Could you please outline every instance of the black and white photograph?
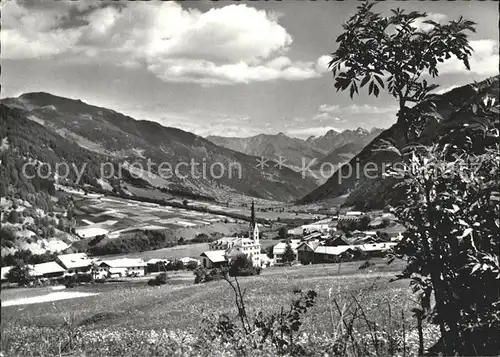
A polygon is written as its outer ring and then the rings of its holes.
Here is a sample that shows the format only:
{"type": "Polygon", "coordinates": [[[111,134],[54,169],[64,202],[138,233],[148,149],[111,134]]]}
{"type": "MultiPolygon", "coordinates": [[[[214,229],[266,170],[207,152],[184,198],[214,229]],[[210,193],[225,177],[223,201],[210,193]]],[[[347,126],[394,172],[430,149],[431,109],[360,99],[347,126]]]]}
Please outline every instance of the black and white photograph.
{"type": "Polygon", "coordinates": [[[1,284],[0,357],[159,356],[171,357],[500,356],[500,178],[499,3],[495,1],[346,0],[342,1],[263,1],[0,0],[0,200],[1,284]]]}

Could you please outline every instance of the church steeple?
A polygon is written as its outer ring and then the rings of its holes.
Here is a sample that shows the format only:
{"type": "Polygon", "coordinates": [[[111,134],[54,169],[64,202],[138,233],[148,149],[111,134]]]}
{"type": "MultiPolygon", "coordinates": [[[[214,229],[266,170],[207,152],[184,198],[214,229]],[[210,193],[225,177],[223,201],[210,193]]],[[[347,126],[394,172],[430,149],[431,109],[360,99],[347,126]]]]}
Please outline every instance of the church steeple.
{"type": "Polygon", "coordinates": [[[251,212],[250,223],[250,227],[253,229],[255,226],[255,213],[254,202],[252,199],[251,212]]]}
{"type": "Polygon", "coordinates": [[[254,202],[252,199],[251,212],[250,222],[249,237],[252,239],[257,243],[259,242],[259,231],[258,226],[255,219],[255,211],[254,202]]]}

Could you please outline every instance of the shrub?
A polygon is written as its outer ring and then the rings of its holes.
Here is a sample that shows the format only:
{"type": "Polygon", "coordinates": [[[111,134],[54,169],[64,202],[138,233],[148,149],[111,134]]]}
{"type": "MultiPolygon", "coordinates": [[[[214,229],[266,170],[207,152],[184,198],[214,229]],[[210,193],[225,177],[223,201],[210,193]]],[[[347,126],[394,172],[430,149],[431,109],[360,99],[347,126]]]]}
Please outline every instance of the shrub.
{"type": "Polygon", "coordinates": [[[219,280],[223,278],[225,273],[224,271],[218,268],[207,269],[207,268],[202,267],[198,267],[198,268],[194,270],[195,279],[194,282],[196,284],[203,283],[216,280],[219,280]]]}
{"type": "Polygon", "coordinates": [[[175,271],[184,269],[184,265],[182,261],[178,259],[174,259],[173,261],[169,262],[166,266],[166,270],[171,271],[175,271]]]}
{"type": "Polygon", "coordinates": [[[20,221],[20,217],[19,213],[15,210],[13,209],[9,214],[7,220],[9,222],[13,224],[19,223],[20,221]]]}
{"type": "Polygon", "coordinates": [[[169,280],[169,278],[166,273],[161,273],[157,275],[152,279],[148,280],[148,285],[151,286],[158,286],[167,284],[169,280]]]}
{"type": "Polygon", "coordinates": [[[6,276],[8,281],[12,283],[16,283],[20,286],[23,286],[28,284],[32,279],[30,273],[30,268],[21,261],[17,260],[15,264],[9,271],[6,276]]]}
{"type": "Polygon", "coordinates": [[[234,277],[235,276],[248,276],[259,275],[261,271],[261,267],[254,267],[252,262],[245,254],[241,254],[232,260],[229,270],[229,275],[234,277]]]}
{"type": "Polygon", "coordinates": [[[199,265],[198,262],[194,261],[191,261],[186,264],[186,269],[191,270],[195,270],[198,266],[199,265]]]}

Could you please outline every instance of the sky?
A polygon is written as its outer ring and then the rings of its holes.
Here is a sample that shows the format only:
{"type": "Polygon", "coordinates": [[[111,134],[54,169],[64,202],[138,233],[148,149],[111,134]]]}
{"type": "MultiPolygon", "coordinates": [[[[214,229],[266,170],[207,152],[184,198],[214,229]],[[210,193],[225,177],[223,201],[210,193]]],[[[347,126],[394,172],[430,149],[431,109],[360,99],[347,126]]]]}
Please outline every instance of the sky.
{"type": "MultiPolygon", "coordinates": [[[[325,134],[329,129],[386,128],[396,122],[396,99],[384,94],[375,99],[363,92],[351,99],[347,93],[336,92],[332,75],[327,69],[328,55],[336,50],[335,38],[342,33],[342,25],[356,10],[357,2],[260,1],[244,2],[217,1],[151,2],[35,1],[17,1],[2,2],[1,63],[3,67],[1,97],[12,97],[28,92],[42,91],[113,109],[138,119],[157,121],[163,125],[177,127],[203,136],[214,135],[246,137],[261,133],[276,134],[281,132],[300,138],[325,134]]],[[[385,1],[377,4],[373,10],[387,14],[396,7],[427,12],[429,18],[441,22],[457,19],[461,15],[477,23],[477,31],[469,36],[474,51],[471,61],[471,72],[453,58],[440,66],[440,77],[433,82],[440,84],[439,92],[498,74],[499,56],[498,3],[493,1],[385,1]]]]}

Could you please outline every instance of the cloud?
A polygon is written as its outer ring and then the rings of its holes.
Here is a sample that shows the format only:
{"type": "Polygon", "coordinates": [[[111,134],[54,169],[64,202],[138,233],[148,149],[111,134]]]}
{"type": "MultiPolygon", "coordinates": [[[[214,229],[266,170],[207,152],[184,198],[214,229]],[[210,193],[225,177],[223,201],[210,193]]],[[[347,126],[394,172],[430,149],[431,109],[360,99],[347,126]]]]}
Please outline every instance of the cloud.
{"type": "Polygon", "coordinates": [[[333,58],[329,55],[322,55],[317,59],[316,66],[317,71],[321,73],[324,73],[329,71],[329,63],[332,59],[333,58]]]}
{"type": "Polygon", "coordinates": [[[424,23],[424,21],[430,20],[438,23],[442,23],[447,19],[447,15],[439,13],[428,13],[428,14],[425,18],[421,19],[417,19],[411,26],[421,31],[428,31],[432,29],[434,25],[424,23]]]}
{"type": "Polygon", "coordinates": [[[461,61],[454,57],[442,63],[438,68],[440,74],[455,74],[460,73],[475,74],[485,76],[491,76],[499,74],[498,66],[499,60],[499,49],[498,42],[491,39],[482,39],[478,40],[470,41],[470,44],[474,51],[469,59],[471,69],[469,72],[461,61]]]}
{"type": "Polygon", "coordinates": [[[352,104],[348,106],[331,105],[327,104],[323,104],[319,106],[318,111],[319,113],[340,114],[395,114],[398,110],[398,106],[391,106],[381,107],[369,105],[368,104],[360,105],[352,104]]]}
{"type": "Polygon", "coordinates": [[[303,138],[307,138],[311,136],[318,136],[323,135],[330,130],[341,131],[343,131],[335,127],[329,126],[319,126],[317,127],[298,128],[289,130],[288,129],[285,133],[290,136],[295,137],[303,138]]]}
{"type": "Polygon", "coordinates": [[[203,12],[196,9],[188,9],[175,2],[136,2],[117,6],[108,4],[93,8],[74,8],[67,6],[52,7],[46,11],[38,12],[27,8],[24,3],[6,7],[4,14],[6,26],[2,32],[2,57],[6,59],[53,57],[79,61],[107,61],[128,68],[145,68],[165,82],[189,82],[205,84],[230,84],[269,81],[281,79],[288,80],[302,80],[321,76],[315,61],[293,61],[286,56],[294,39],[279,22],[280,14],[256,9],[245,4],[233,4],[203,12]],[[78,16],[74,18],[75,10],[78,16]]]}

